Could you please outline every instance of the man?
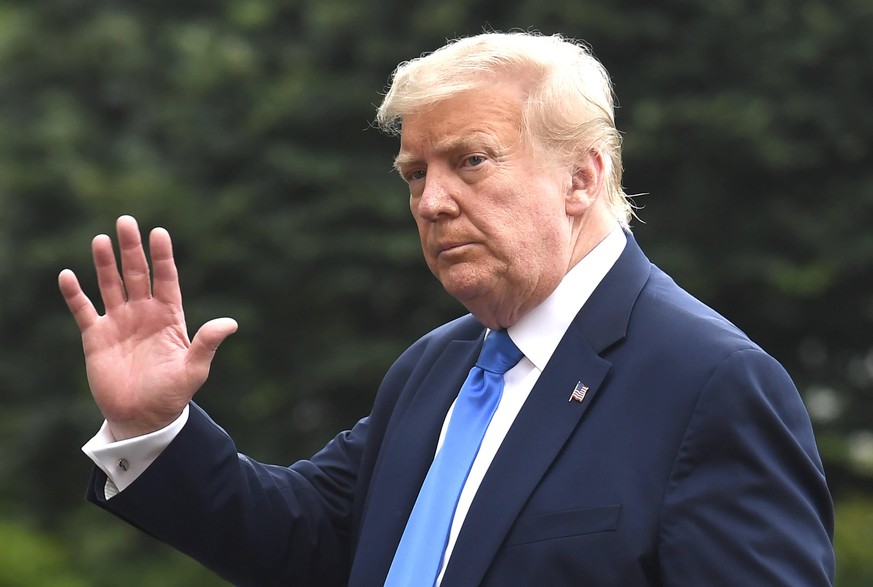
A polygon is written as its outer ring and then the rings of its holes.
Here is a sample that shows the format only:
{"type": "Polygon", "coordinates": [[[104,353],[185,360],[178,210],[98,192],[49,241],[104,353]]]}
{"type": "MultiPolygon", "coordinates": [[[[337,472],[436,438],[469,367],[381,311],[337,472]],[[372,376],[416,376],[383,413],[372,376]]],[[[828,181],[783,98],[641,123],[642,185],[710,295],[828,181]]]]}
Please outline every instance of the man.
{"type": "Polygon", "coordinates": [[[401,134],[396,166],[407,183],[426,262],[438,279],[472,313],[429,332],[399,357],[384,379],[371,413],[309,460],[286,467],[264,465],[238,454],[230,438],[190,400],[205,380],[216,348],[237,326],[228,318],[208,322],[188,341],[169,236],[162,228],[151,232],[153,287],[135,220],[123,216],[116,224],[123,272],[119,277],[109,237],[94,238],[93,253],[106,315],[99,315],[70,271],[60,273],[60,287],[83,335],[89,384],[107,422],[85,449],[98,465],[88,494],[91,500],[240,585],[481,585],[710,586],[715,585],[820,586],[833,584],[832,505],[807,414],[792,382],[781,366],[726,320],[686,293],[647,260],[626,228],[632,212],[621,187],[621,160],[608,75],[584,47],[561,38],[519,34],[480,34],[398,67],[377,118],[383,128],[401,134]],[[477,369],[502,389],[466,464],[445,454],[471,444],[454,440],[472,427],[464,422],[469,381],[477,369]],[[506,341],[524,355],[502,375],[475,363],[484,341],[506,341]],[[440,477],[443,468],[461,482],[454,490],[440,477]]]}

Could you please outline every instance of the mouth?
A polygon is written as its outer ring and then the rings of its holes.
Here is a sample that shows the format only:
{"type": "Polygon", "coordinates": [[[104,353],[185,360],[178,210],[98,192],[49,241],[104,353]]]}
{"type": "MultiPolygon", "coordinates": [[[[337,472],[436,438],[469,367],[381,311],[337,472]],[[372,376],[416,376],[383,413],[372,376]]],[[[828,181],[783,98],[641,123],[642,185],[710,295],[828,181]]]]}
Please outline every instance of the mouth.
{"type": "Polygon", "coordinates": [[[437,256],[449,256],[463,252],[468,247],[472,246],[472,243],[466,242],[448,242],[439,244],[436,248],[437,256]]]}

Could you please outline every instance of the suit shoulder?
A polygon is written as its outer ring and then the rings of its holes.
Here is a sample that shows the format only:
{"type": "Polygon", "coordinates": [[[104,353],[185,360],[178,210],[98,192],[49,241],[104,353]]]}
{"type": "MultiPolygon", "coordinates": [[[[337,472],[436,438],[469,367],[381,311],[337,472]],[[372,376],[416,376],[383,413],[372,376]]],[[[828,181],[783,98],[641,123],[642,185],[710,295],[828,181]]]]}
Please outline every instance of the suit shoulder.
{"type": "Polygon", "coordinates": [[[653,266],[651,277],[637,300],[631,319],[640,328],[644,328],[650,333],[660,332],[674,341],[681,342],[726,354],[741,350],[755,350],[762,351],[761,347],[750,339],[745,332],[724,316],[676,284],[674,280],[658,268],[653,266]]]}
{"type": "Polygon", "coordinates": [[[398,357],[389,368],[383,380],[377,400],[389,390],[397,394],[405,382],[411,378],[416,369],[427,368],[433,361],[435,357],[439,356],[448,344],[456,340],[474,340],[482,335],[485,327],[472,316],[468,314],[446,323],[432,330],[415,341],[402,353],[398,357]]]}
{"type": "Polygon", "coordinates": [[[395,364],[402,363],[411,359],[417,362],[424,354],[440,350],[453,340],[474,340],[482,335],[485,327],[471,315],[467,314],[437,327],[421,337],[409,347],[398,358],[395,364]]]}

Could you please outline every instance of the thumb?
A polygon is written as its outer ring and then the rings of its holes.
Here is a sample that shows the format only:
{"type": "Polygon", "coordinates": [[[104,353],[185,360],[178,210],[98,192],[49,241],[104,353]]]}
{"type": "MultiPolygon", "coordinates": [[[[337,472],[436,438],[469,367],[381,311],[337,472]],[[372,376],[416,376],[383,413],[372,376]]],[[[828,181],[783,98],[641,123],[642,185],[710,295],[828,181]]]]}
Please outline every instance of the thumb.
{"type": "Polygon", "coordinates": [[[205,323],[196,333],[188,350],[188,355],[187,359],[190,366],[197,370],[202,370],[205,377],[217,349],[224,340],[239,329],[236,321],[230,318],[218,318],[205,323]]]}

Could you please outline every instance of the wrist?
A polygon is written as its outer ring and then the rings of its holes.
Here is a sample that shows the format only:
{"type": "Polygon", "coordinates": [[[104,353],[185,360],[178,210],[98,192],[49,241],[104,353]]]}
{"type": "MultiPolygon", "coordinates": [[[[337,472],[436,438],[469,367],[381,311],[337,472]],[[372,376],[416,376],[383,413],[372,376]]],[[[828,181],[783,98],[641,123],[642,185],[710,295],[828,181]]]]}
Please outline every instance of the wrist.
{"type": "Polygon", "coordinates": [[[149,419],[142,419],[122,421],[107,419],[107,424],[110,432],[116,441],[122,441],[155,433],[164,429],[177,421],[182,414],[182,411],[176,414],[168,417],[149,419]]]}

